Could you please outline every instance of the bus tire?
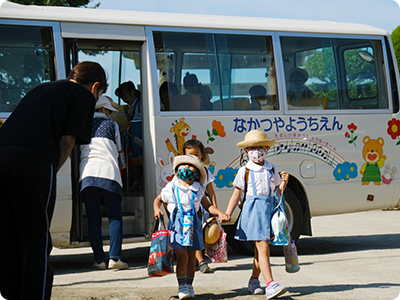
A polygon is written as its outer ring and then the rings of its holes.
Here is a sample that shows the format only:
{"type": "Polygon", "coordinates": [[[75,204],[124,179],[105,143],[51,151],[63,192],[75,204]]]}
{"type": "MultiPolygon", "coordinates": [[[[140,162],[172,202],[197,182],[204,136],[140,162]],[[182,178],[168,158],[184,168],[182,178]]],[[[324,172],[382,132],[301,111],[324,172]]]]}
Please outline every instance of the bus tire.
{"type": "Polygon", "coordinates": [[[237,223],[233,224],[235,225],[225,225],[223,226],[225,231],[227,235],[227,242],[230,247],[235,251],[241,254],[245,254],[246,252],[242,245],[242,242],[239,241],[234,238],[237,223]]]}
{"type": "Polygon", "coordinates": [[[284,192],[286,208],[285,206],[285,213],[287,218],[292,239],[296,241],[299,239],[302,227],[303,227],[303,210],[299,200],[296,194],[288,187],[286,187],[284,192]]]}
{"type": "Polygon", "coordinates": [[[230,225],[224,226],[225,231],[227,234],[227,242],[232,249],[239,253],[243,255],[250,256],[254,256],[254,242],[250,241],[249,242],[236,240],[234,237],[237,226],[237,224],[238,220],[237,219],[234,225],[230,225]]]}
{"type": "MultiPolygon", "coordinates": [[[[286,206],[285,211],[288,221],[289,227],[291,234],[291,238],[296,241],[298,240],[300,235],[301,229],[303,225],[303,214],[301,205],[295,193],[287,186],[284,192],[286,206]]],[[[238,220],[232,225],[224,226],[228,229],[226,230],[227,236],[227,241],[230,247],[241,254],[245,255],[254,256],[254,242],[250,241],[239,241],[233,238],[234,236],[238,220]]],[[[276,256],[283,255],[282,246],[270,246],[270,251],[271,255],[276,256]]]]}

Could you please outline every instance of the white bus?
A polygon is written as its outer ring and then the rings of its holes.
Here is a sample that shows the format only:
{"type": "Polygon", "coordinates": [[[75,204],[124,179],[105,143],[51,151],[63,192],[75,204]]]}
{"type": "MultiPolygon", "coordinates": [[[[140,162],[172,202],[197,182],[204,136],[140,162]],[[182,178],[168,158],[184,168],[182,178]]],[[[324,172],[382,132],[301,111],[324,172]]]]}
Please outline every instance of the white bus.
{"type": "MultiPolygon", "coordinates": [[[[131,191],[132,175],[126,179],[123,202],[124,242],[149,241],[154,220],[152,206],[153,200],[167,182],[171,180],[173,157],[182,153],[183,143],[192,138],[201,139],[209,154],[209,167],[216,179],[214,183],[219,208],[224,211],[233,191],[232,182],[239,167],[247,161],[236,146],[250,129],[261,129],[278,143],[269,150],[268,160],[291,175],[285,192],[288,217],[293,238],[298,239],[300,235],[312,235],[311,217],[385,208],[398,205],[400,192],[398,171],[400,143],[399,86],[398,71],[391,41],[387,32],[370,26],[322,21],[313,21],[121,11],[79,8],[24,6],[0,0],[0,124],[4,122],[27,91],[41,82],[64,79],[74,65],[83,60],[97,61],[107,70],[110,87],[107,93],[117,103],[124,104],[115,94],[115,89],[123,82],[132,81],[141,92],[143,147],[133,160],[142,171],[144,189],[131,191]],[[183,84],[187,74],[195,74],[203,92],[197,95],[183,84]],[[169,92],[160,99],[159,89],[165,81],[169,92]]],[[[77,150],[59,173],[57,201],[51,228],[54,246],[63,248],[89,246],[86,216],[78,190],[79,154],[77,150]]],[[[251,244],[235,242],[230,235],[229,244],[242,253],[252,252],[251,244]]],[[[239,210],[235,210],[231,224],[226,225],[227,232],[232,234],[239,210]]],[[[105,215],[103,230],[104,241],[108,239],[107,219],[105,215]]]]}

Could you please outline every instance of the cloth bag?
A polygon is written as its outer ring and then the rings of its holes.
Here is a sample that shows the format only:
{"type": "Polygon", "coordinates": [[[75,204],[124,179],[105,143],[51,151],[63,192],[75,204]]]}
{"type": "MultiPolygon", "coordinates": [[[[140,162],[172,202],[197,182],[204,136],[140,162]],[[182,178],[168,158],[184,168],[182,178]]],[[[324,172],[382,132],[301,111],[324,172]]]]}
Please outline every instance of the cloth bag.
{"type": "Polygon", "coordinates": [[[227,235],[222,227],[219,222],[217,218],[216,219],[220,228],[220,236],[217,242],[214,244],[210,246],[205,249],[205,254],[210,258],[213,263],[224,263],[228,262],[227,245],[226,237],[227,235]]]}
{"type": "Polygon", "coordinates": [[[277,246],[285,246],[289,244],[289,233],[287,219],[285,213],[285,200],[283,194],[279,197],[275,191],[275,198],[278,203],[271,219],[271,230],[274,237],[271,242],[272,245],[277,246]]]}
{"type": "Polygon", "coordinates": [[[155,228],[153,231],[151,244],[148,265],[148,275],[151,277],[160,277],[174,272],[173,261],[173,250],[171,246],[170,239],[170,230],[166,229],[164,221],[163,216],[160,216],[160,220],[155,224],[155,228]],[[158,227],[157,232],[155,229],[158,227]]]}

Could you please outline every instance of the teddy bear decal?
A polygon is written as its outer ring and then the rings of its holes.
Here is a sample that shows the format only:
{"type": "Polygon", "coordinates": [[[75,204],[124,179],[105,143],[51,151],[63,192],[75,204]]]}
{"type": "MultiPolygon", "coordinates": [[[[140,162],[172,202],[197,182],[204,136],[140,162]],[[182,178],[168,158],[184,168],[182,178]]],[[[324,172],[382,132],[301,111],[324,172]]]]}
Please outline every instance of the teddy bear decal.
{"type": "Polygon", "coordinates": [[[363,140],[364,146],[362,151],[362,155],[365,161],[360,171],[360,174],[363,175],[362,180],[362,185],[367,185],[371,182],[378,186],[381,185],[382,179],[380,170],[383,166],[387,157],[383,153],[383,148],[384,142],[383,138],[379,137],[378,139],[372,139],[368,136],[365,136],[363,140]]]}

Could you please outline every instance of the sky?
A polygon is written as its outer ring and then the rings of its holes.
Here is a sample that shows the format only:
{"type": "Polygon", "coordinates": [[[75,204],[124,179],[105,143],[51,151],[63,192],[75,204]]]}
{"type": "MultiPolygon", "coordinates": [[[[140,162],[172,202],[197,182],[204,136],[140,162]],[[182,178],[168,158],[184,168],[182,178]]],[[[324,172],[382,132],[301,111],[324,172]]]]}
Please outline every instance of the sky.
{"type": "Polygon", "coordinates": [[[391,33],[396,27],[400,25],[400,0],[363,0],[243,0],[202,0],[198,1],[188,0],[93,0],[88,6],[100,2],[99,9],[110,9],[140,11],[167,12],[201,14],[258,17],[263,17],[293,19],[318,20],[326,20],[339,22],[356,23],[371,25],[385,30],[391,33]]]}

